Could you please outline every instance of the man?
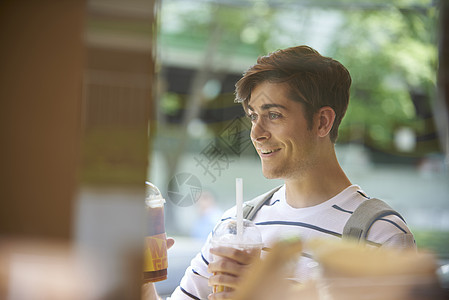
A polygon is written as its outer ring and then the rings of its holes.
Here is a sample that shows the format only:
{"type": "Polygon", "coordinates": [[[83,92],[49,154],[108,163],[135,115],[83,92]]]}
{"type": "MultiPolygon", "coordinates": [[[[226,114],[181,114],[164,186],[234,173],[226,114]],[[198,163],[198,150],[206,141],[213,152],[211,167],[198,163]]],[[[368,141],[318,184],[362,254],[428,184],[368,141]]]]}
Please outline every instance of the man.
{"type": "MultiPolygon", "coordinates": [[[[256,65],[252,66],[236,84],[236,100],[241,103],[252,124],[251,139],[262,163],[262,171],[265,177],[283,179],[285,183],[260,209],[253,220],[261,231],[265,247],[269,248],[281,236],[298,236],[305,241],[321,237],[340,239],[346,222],[357,207],[368,198],[358,186],[351,183],[337,161],[334,145],[338,135],[338,128],[348,106],[351,77],[345,67],[333,59],[321,56],[318,52],[308,46],[299,46],[277,51],[259,58],[256,65]]],[[[233,249],[221,247],[212,249],[207,241],[200,253],[193,259],[182,280],[171,299],[232,299],[233,291],[211,294],[211,285],[222,285],[232,289],[238,286],[240,279],[253,260],[247,253],[233,249]],[[220,260],[213,260],[213,255],[220,256],[220,260]]],[[[389,246],[403,248],[415,248],[413,236],[402,219],[396,216],[388,216],[375,221],[368,234],[367,242],[374,246],[389,246]]],[[[295,279],[300,282],[312,277],[314,263],[310,252],[306,247],[296,267],[295,279]]],[[[224,213],[224,218],[235,216],[235,208],[224,213]]]]}

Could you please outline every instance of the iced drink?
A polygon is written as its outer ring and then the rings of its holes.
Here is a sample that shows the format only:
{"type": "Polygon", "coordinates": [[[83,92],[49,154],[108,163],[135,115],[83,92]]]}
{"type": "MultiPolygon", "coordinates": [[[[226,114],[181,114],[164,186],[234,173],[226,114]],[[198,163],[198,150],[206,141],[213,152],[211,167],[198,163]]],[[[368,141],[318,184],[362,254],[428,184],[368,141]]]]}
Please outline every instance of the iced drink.
{"type": "MultiPolygon", "coordinates": [[[[263,246],[261,235],[258,229],[254,224],[254,223],[248,220],[243,220],[242,232],[239,237],[237,233],[237,221],[234,219],[227,219],[218,224],[212,234],[212,247],[224,246],[246,251],[253,254],[256,257],[260,257],[260,253],[263,246]]],[[[228,291],[228,288],[223,286],[213,286],[213,292],[216,293],[226,291],[228,291]]],[[[220,259],[217,255],[213,259],[220,259]]]]}
{"type": "Polygon", "coordinates": [[[145,239],[144,265],[143,280],[145,282],[154,282],[164,280],[167,278],[167,269],[168,265],[167,256],[167,249],[165,228],[164,219],[164,205],[165,201],[157,187],[149,182],[146,182],[147,193],[145,202],[148,216],[148,222],[147,231],[145,239]]]}

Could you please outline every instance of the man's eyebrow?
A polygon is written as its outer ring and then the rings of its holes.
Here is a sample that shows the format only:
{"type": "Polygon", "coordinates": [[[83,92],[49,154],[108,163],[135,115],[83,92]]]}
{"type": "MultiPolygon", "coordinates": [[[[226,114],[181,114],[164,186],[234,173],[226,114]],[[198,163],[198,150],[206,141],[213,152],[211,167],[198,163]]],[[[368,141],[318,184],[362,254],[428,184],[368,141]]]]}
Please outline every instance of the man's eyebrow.
{"type": "MultiPolygon", "coordinates": [[[[286,110],[288,109],[284,106],[280,104],[272,103],[266,103],[268,104],[264,104],[259,107],[263,110],[267,110],[274,107],[276,108],[280,108],[286,110]]],[[[247,105],[248,109],[254,111],[254,109],[251,105],[247,105]]]]}

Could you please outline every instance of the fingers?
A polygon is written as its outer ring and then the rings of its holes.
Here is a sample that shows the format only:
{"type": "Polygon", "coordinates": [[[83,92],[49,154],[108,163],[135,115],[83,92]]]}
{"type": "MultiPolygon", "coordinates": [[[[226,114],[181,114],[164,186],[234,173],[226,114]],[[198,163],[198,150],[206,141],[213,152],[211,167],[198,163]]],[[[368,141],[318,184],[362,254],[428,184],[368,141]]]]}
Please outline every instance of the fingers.
{"type": "Polygon", "coordinates": [[[208,298],[210,300],[229,300],[234,299],[234,292],[223,292],[219,293],[214,293],[209,295],[208,298]]]}
{"type": "Polygon", "coordinates": [[[209,263],[208,268],[208,272],[212,273],[216,273],[219,272],[229,274],[235,276],[241,276],[244,272],[246,268],[246,266],[239,263],[230,259],[222,257],[222,258],[217,259],[209,263]]]}
{"type": "Polygon", "coordinates": [[[158,295],[157,294],[154,284],[155,283],[146,283],[142,285],[142,287],[141,300],[156,300],[160,299],[158,295]]]}
{"type": "Polygon", "coordinates": [[[216,247],[210,249],[210,253],[214,255],[214,260],[208,264],[208,271],[213,274],[209,279],[209,286],[220,286],[225,287],[224,292],[215,293],[210,295],[209,298],[214,300],[223,299],[231,299],[235,296],[233,291],[240,284],[241,278],[246,273],[252,262],[260,257],[260,249],[253,250],[249,249],[245,250],[241,250],[229,247],[216,247]]]}
{"type": "Polygon", "coordinates": [[[210,253],[211,253],[218,256],[228,258],[237,262],[241,264],[246,265],[252,263],[254,259],[259,258],[260,256],[260,250],[258,249],[241,250],[239,249],[228,247],[222,247],[218,246],[220,247],[215,247],[210,249],[210,253]]]}
{"type": "Polygon", "coordinates": [[[227,288],[235,289],[238,285],[240,279],[236,277],[229,274],[228,274],[218,273],[220,274],[215,274],[209,277],[209,286],[223,286],[227,288]]]}
{"type": "Polygon", "coordinates": [[[171,248],[174,244],[175,242],[176,241],[172,238],[168,237],[166,240],[167,245],[167,249],[171,248]]]}

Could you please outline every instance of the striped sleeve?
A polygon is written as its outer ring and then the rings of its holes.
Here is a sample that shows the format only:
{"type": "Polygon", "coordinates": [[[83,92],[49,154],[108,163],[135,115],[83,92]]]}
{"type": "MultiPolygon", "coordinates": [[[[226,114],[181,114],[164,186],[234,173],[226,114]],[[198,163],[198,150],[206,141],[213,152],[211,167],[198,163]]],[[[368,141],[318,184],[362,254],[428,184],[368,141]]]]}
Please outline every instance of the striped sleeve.
{"type": "MultiPolygon", "coordinates": [[[[396,215],[387,215],[389,216],[380,217],[374,222],[367,235],[367,242],[373,245],[398,248],[399,249],[405,249],[407,248],[416,249],[416,244],[413,235],[404,220],[396,215]]],[[[353,212],[353,208],[347,209],[337,205],[333,205],[332,208],[339,212],[346,213],[349,217],[353,212]]]]}
{"type": "Polygon", "coordinates": [[[410,230],[406,224],[402,219],[395,215],[380,218],[374,223],[369,232],[367,238],[368,240],[373,241],[380,244],[385,247],[392,247],[400,249],[416,249],[416,244],[413,235],[410,230]]]}
{"type": "Polygon", "coordinates": [[[212,292],[212,288],[208,286],[208,278],[210,275],[207,271],[207,267],[208,261],[202,252],[196,255],[191,262],[191,265],[187,268],[179,286],[176,289],[171,296],[170,300],[180,300],[203,299],[207,299],[208,295],[212,292]]]}

